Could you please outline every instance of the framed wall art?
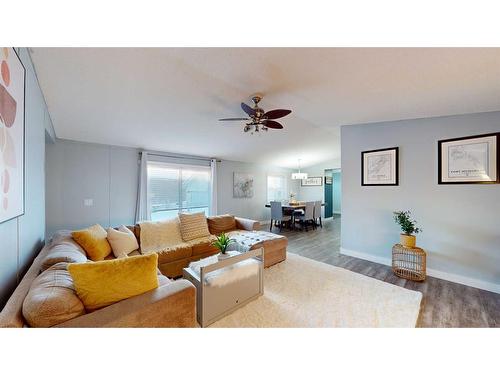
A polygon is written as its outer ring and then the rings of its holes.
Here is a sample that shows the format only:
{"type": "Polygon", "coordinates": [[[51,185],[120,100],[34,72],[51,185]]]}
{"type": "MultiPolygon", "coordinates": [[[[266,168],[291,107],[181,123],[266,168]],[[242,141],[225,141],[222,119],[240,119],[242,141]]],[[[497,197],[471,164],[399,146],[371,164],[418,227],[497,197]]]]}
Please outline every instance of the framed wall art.
{"type": "Polygon", "coordinates": [[[24,214],[24,173],[25,123],[25,69],[17,53],[14,48],[0,47],[0,164],[0,178],[1,182],[0,197],[0,222],[4,222],[24,214]]]}
{"type": "Polygon", "coordinates": [[[302,179],[301,182],[301,186],[322,186],[323,181],[323,177],[309,177],[305,179],[302,179]]]}
{"type": "Polygon", "coordinates": [[[361,152],[361,186],[395,186],[399,185],[399,147],[392,147],[394,148],[389,148],[366,151],[361,152]]]}
{"type": "Polygon", "coordinates": [[[234,172],[233,177],[233,198],[252,198],[254,194],[254,176],[248,173],[244,173],[234,172]]]}
{"type": "Polygon", "coordinates": [[[463,137],[438,141],[438,184],[469,184],[500,183],[500,163],[498,146],[500,133],[479,135],[463,137]]]}

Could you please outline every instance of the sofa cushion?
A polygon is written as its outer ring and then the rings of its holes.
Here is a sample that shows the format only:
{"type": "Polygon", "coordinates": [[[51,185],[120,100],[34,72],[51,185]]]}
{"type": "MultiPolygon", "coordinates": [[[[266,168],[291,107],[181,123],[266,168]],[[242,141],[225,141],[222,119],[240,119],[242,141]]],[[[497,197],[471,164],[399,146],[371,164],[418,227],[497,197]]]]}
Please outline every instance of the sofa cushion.
{"type": "Polygon", "coordinates": [[[50,245],[47,254],[41,263],[40,270],[44,271],[58,263],[83,263],[88,261],[85,251],[73,241],[63,241],[50,245]]]}
{"type": "Polygon", "coordinates": [[[225,233],[232,231],[236,229],[236,225],[235,216],[227,214],[223,215],[208,217],[207,220],[210,233],[214,235],[218,235],[224,232],[225,233]]]}
{"type": "Polygon", "coordinates": [[[212,244],[216,239],[216,235],[209,235],[211,236],[199,238],[194,240],[188,241],[189,244],[192,248],[192,256],[209,253],[219,252],[218,251],[212,244]]]}
{"type": "Polygon", "coordinates": [[[121,258],[125,257],[130,253],[139,248],[138,242],[133,232],[125,226],[121,225],[117,230],[113,228],[107,228],[107,239],[112,249],[113,253],[116,258],[121,258]]]}
{"type": "Polygon", "coordinates": [[[203,237],[207,237],[211,235],[210,234],[206,217],[204,212],[192,213],[182,213],[182,212],[178,214],[180,222],[180,227],[182,239],[185,241],[188,241],[203,237]]]}
{"type": "Polygon", "coordinates": [[[157,252],[158,256],[158,263],[161,264],[179,260],[181,259],[188,258],[192,256],[192,247],[187,243],[182,243],[176,246],[164,249],[157,252]]]}
{"type": "Polygon", "coordinates": [[[177,217],[172,219],[155,222],[144,222],[140,223],[140,231],[141,253],[145,254],[153,252],[158,252],[167,249],[172,249],[184,244],[181,235],[179,219],[177,217]]]}
{"type": "Polygon", "coordinates": [[[72,232],[72,236],[75,241],[84,249],[90,259],[94,261],[104,260],[111,252],[111,248],[106,238],[108,233],[98,224],[97,224],[82,230],[72,232]]]}
{"type": "Polygon", "coordinates": [[[158,258],[157,254],[153,253],[148,255],[130,257],[104,261],[83,263],[77,264],[73,263],[68,265],[68,270],[73,280],[76,292],[78,296],[82,301],[86,309],[90,311],[101,308],[131,297],[145,293],[158,287],[159,284],[157,272],[157,266],[158,258]]]}
{"type": "Polygon", "coordinates": [[[59,263],[54,265],[39,275],[33,282],[27,295],[24,300],[22,309],[23,315],[27,323],[33,327],[50,327],[85,314],[85,309],[83,304],[76,294],[74,288],[72,279],[66,268],[67,263],[59,263]]]}

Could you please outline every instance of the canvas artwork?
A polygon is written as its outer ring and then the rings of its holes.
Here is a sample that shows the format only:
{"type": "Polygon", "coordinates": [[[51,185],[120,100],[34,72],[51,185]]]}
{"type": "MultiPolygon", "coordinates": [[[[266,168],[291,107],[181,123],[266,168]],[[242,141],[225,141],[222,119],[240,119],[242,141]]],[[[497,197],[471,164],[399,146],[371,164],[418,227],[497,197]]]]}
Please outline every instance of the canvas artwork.
{"type": "Polygon", "coordinates": [[[14,48],[0,47],[0,154],[1,193],[0,200],[0,223],[24,214],[24,111],[25,89],[25,70],[14,48]]]}
{"type": "Polygon", "coordinates": [[[386,185],[398,185],[398,156],[399,150],[396,146],[395,148],[382,149],[362,152],[362,185],[367,186],[371,185],[375,186],[386,185]]]}
{"type": "Polygon", "coordinates": [[[498,170],[498,165],[497,134],[490,134],[490,135],[467,137],[438,141],[439,169],[439,178],[438,182],[442,184],[447,183],[494,183],[499,181],[498,170]]]}
{"type": "Polygon", "coordinates": [[[252,198],[254,193],[254,176],[251,174],[234,172],[233,181],[233,198],[252,198]]]}

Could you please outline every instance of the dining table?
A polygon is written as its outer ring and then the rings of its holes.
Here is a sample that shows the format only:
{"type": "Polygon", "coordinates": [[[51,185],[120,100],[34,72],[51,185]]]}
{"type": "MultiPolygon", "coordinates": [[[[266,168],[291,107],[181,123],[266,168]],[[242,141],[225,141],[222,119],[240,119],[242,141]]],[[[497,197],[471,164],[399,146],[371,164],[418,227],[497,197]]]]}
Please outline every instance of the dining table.
{"type": "MultiPolygon", "coordinates": [[[[282,209],[287,211],[292,210],[301,209],[305,209],[306,205],[305,202],[303,203],[282,203],[282,209]]],[[[266,204],[265,205],[266,208],[270,208],[272,206],[269,204],[270,203],[266,204]]],[[[326,203],[322,203],[321,206],[324,207],[326,203]]]]}

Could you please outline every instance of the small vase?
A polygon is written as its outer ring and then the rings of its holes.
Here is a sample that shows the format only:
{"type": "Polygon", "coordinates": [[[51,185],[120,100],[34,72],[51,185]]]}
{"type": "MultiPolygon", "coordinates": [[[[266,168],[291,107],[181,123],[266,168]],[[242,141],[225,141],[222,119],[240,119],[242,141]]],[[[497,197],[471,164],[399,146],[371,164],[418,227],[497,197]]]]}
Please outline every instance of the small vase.
{"type": "Polygon", "coordinates": [[[227,253],[219,253],[218,255],[218,259],[220,260],[227,259],[230,255],[227,253]]]}
{"type": "Polygon", "coordinates": [[[410,235],[400,234],[400,244],[405,247],[412,248],[414,248],[416,245],[416,237],[412,235],[410,235]]]}

